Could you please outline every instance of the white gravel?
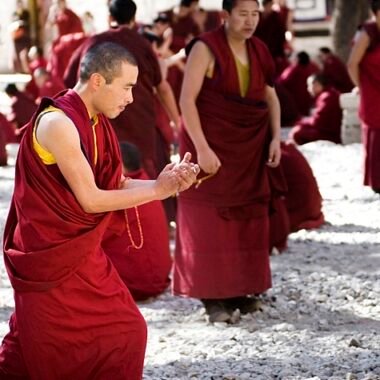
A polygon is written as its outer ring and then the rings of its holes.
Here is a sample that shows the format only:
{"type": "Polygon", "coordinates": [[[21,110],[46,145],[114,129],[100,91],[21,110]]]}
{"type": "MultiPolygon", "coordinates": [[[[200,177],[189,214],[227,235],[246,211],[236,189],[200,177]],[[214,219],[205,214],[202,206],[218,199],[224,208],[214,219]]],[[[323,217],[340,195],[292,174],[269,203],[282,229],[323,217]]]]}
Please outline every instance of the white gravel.
{"type": "MultiPolygon", "coordinates": [[[[380,196],[362,186],[362,148],[360,144],[339,146],[326,142],[319,142],[305,145],[301,149],[308,159],[317,178],[324,201],[324,211],[327,222],[320,230],[300,231],[289,236],[289,248],[283,255],[271,257],[273,276],[273,289],[266,294],[263,311],[243,317],[237,325],[211,324],[205,322],[204,310],[199,301],[174,297],[168,292],[151,303],[141,304],[140,308],[150,326],[144,379],[161,380],[169,379],[256,380],[279,379],[284,380],[317,379],[352,380],[380,380],[380,196]]],[[[7,332],[7,319],[13,308],[12,292],[2,262],[0,266],[0,336],[7,332]]],[[[0,169],[0,227],[2,230],[12,191],[14,166],[0,169]]]]}

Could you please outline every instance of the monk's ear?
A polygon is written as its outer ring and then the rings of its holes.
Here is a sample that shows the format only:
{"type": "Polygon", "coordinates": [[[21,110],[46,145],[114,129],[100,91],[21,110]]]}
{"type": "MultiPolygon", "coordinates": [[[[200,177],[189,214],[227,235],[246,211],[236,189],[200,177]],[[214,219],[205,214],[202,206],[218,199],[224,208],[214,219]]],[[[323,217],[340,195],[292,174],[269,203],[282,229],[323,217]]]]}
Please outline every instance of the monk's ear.
{"type": "Polygon", "coordinates": [[[96,91],[98,89],[105,83],[105,79],[104,78],[101,74],[97,73],[94,73],[90,76],[89,81],[90,88],[96,91]]]}
{"type": "Polygon", "coordinates": [[[220,16],[223,22],[226,22],[228,20],[229,14],[226,10],[222,10],[220,14],[220,16]]]}

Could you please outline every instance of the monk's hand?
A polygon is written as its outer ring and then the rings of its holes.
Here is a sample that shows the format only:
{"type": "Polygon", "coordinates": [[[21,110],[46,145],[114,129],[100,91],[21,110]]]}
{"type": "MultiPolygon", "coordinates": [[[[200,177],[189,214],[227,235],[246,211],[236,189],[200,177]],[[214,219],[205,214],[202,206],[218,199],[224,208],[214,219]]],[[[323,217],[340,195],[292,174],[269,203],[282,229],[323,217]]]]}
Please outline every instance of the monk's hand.
{"type": "Polygon", "coordinates": [[[272,140],[269,147],[269,154],[267,164],[269,167],[274,168],[278,166],[280,162],[281,157],[281,153],[280,140],[278,139],[272,139],[272,140]]]}
{"type": "Polygon", "coordinates": [[[195,182],[196,178],[200,171],[199,165],[195,164],[191,162],[191,155],[188,151],[184,156],[181,162],[175,165],[173,169],[177,176],[178,185],[177,192],[183,191],[187,189],[195,182]]]}
{"type": "Polygon", "coordinates": [[[210,174],[214,174],[218,171],[221,166],[221,163],[219,159],[215,153],[210,147],[207,147],[203,149],[198,151],[198,163],[200,167],[205,173],[210,174]]]}

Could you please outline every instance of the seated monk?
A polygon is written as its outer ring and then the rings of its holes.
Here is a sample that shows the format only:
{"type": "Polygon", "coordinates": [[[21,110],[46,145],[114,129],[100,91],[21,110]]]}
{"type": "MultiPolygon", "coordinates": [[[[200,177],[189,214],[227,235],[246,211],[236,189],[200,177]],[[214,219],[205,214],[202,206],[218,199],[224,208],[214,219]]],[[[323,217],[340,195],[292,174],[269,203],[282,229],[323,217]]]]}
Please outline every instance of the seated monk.
{"type": "MultiPolygon", "coordinates": [[[[135,301],[140,301],[155,297],[164,292],[170,283],[169,275],[172,263],[169,248],[169,234],[164,210],[160,201],[154,201],[128,211],[128,221],[129,229],[123,231],[120,235],[116,236],[110,233],[106,234],[103,243],[103,249],[114,265],[121,278],[128,288],[135,301]]],[[[141,166],[140,154],[136,146],[124,141],[120,145],[124,173],[126,177],[138,180],[145,180],[150,178],[141,166]]]]}
{"type": "Polygon", "coordinates": [[[316,74],[308,77],[308,90],[316,99],[316,106],[311,116],[300,120],[296,126],[290,132],[289,139],[297,144],[301,145],[310,142],[320,140],[327,140],[336,143],[341,143],[341,133],[342,111],[340,107],[339,100],[340,93],[332,87],[328,87],[326,80],[322,74],[316,74]]]}
{"type": "Polygon", "coordinates": [[[28,123],[30,119],[36,110],[37,106],[33,100],[23,92],[19,91],[16,85],[12,83],[7,85],[5,89],[5,93],[11,98],[11,113],[7,117],[8,121],[14,124],[17,129],[21,128],[23,126],[28,123]]]}
{"type": "Polygon", "coordinates": [[[46,69],[41,67],[34,71],[33,76],[35,82],[39,90],[39,98],[46,97],[53,97],[65,89],[64,85],[60,79],[52,76],[46,69]]]}
{"type": "Polygon", "coordinates": [[[312,98],[308,92],[307,85],[307,78],[311,75],[319,72],[319,69],[317,65],[311,61],[309,56],[306,52],[302,51],[297,54],[296,61],[284,70],[277,80],[278,84],[283,85],[292,97],[297,106],[297,110],[300,115],[308,116],[313,102],[312,98]]]}
{"type": "Polygon", "coordinates": [[[324,222],[324,217],[322,211],[322,198],[318,188],[318,185],[311,168],[306,159],[294,144],[289,144],[282,142],[281,147],[282,156],[281,161],[282,168],[287,182],[288,190],[285,197],[285,201],[288,214],[291,232],[295,232],[302,229],[310,229],[320,227],[324,222]]]}
{"type": "Polygon", "coordinates": [[[354,85],[350,78],[347,67],[343,61],[339,57],[332,53],[328,47],[320,47],[318,57],[322,64],[322,69],[321,73],[325,76],[326,80],[332,86],[340,92],[343,93],[351,92],[354,87],[354,85]]]}

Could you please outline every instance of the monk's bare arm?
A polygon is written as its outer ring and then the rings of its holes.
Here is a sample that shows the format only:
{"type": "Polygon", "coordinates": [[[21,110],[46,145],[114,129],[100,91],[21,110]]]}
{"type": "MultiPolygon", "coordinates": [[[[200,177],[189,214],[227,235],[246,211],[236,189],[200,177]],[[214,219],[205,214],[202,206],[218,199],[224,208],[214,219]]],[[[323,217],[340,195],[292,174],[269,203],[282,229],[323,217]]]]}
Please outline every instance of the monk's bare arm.
{"type": "Polygon", "coordinates": [[[281,154],[280,144],[281,136],[280,105],[275,89],[267,85],[265,90],[266,98],[269,110],[269,115],[272,139],[269,150],[268,165],[272,167],[275,167],[279,165],[281,154]]]}
{"type": "Polygon", "coordinates": [[[356,39],[351,51],[347,64],[348,71],[352,81],[358,87],[360,86],[359,75],[359,65],[369,45],[370,41],[368,34],[364,31],[361,31],[356,39]]]}
{"type": "Polygon", "coordinates": [[[45,114],[41,119],[37,131],[37,141],[54,156],[59,168],[74,194],[78,202],[87,213],[94,213],[112,211],[127,208],[146,203],[152,200],[163,199],[178,191],[189,187],[195,179],[197,170],[184,164],[182,177],[173,170],[161,173],[157,180],[151,181],[145,186],[133,186],[129,188],[116,190],[103,190],[98,188],[95,183],[94,176],[89,164],[81,150],[79,135],[73,123],[63,114],[56,112],[45,114]]]}
{"type": "Polygon", "coordinates": [[[180,100],[180,106],[186,129],[196,149],[198,158],[198,163],[205,173],[216,173],[220,167],[221,163],[215,152],[210,148],[202,128],[198,111],[196,105],[196,101],[204,81],[207,71],[214,62],[214,58],[208,47],[203,42],[199,41],[193,46],[186,64],[180,100]]]}
{"type": "Polygon", "coordinates": [[[180,118],[179,110],[178,109],[172,89],[170,85],[166,79],[163,79],[160,83],[156,88],[158,98],[159,98],[160,102],[169,116],[170,120],[174,122],[177,128],[179,128],[180,118]]]}
{"type": "Polygon", "coordinates": [[[204,43],[199,41],[193,47],[186,63],[180,99],[180,106],[185,123],[185,127],[193,142],[198,152],[208,147],[208,143],[203,133],[198,112],[196,105],[196,101],[202,86],[208,68],[213,59],[212,55],[208,48],[204,43]]]}

